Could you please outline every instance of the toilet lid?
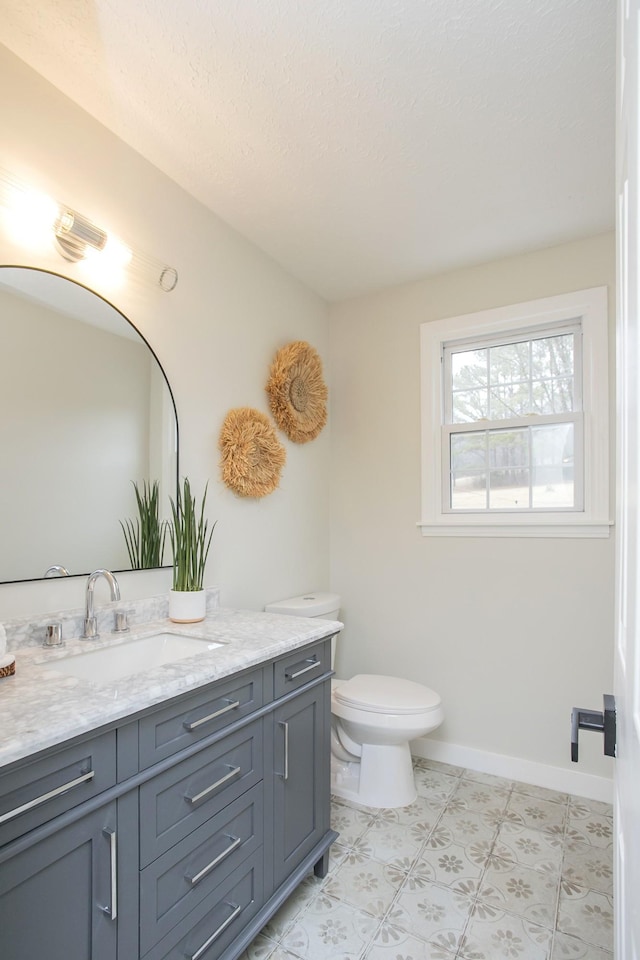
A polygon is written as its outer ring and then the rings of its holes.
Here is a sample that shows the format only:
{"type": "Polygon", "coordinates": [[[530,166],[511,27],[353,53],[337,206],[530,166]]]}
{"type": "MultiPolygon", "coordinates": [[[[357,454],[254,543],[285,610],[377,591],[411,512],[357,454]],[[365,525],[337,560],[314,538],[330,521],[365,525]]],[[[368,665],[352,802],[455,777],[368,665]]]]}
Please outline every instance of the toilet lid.
{"type": "Polygon", "coordinates": [[[441,699],[437,693],[429,688],[409,680],[379,675],[356,675],[350,680],[340,684],[334,693],[336,700],[348,706],[364,708],[372,712],[400,714],[413,714],[433,710],[441,706],[441,699]]]}

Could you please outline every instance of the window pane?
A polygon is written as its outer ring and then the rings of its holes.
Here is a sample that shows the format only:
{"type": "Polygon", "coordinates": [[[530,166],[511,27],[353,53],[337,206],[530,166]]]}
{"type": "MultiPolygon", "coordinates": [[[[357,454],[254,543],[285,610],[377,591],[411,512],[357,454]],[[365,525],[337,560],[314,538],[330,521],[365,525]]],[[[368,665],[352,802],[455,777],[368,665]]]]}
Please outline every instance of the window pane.
{"type": "Polygon", "coordinates": [[[452,422],[471,422],[488,417],[487,386],[487,367],[488,349],[479,349],[475,350],[452,353],[451,358],[452,393],[452,422]]]}
{"type": "Polygon", "coordinates": [[[490,348],[490,380],[492,385],[519,382],[527,382],[530,378],[530,342],[519,342],[490,348]]]}
{"type": "Polygon", "coordinates": [[[574,383],[573,378],[559,378],[545,381],[533,381],[532,388],[533,412],[540,414],[566,413],[574,411],[574,400],[573,395],[574,383]]]}
{"type": "Polygon", "coordinates": [[[529,486],[530,472],[527,467],[491,471],[489,481],[489,509],[511,509],[520,510],[529,508],[530,492],[529,486]]]}
{"type": "Polygon", "coordinates": [[[529,445],[528,428],[513,430],[494,430],[489,432],[489,465],[491,470],[501,469],[508,470],[529,466],[529,445]]]}
{"type": "Polygon", "coordinates": [[[452,386],[454,390],[465,389],[476,386],[487,386],[487,349],[479,349],[475,350],[451,353],[452,386]]]}
{"type": "Polygon", "coordinates": [[[452,435],[450,439],[451,453],[451,505],[453,509],[486,509],[486,456],[487,448],[485,431],[452,435]]]}
{"type": "Polygon", "coordinates": [[[575,504],[574,477],[574,424],[556,424],[532,428],[532,506],[539,508],[572,508],[575,504]]]}
{"type": "Polygon", "coordinates": [[[488,414],[487,393],[486,389],[479,390],[463,390],[454,392],[452,398],[452,422],[473,422],[477,420],[487,418],[488,414]]]}
{"type": "Polygon", "coordinates": [[[574,373],[574,333],[532,340],[532,374],[535,379],[541,379],[563,377],[572,377],[574,373]]]}
{"type": "Polygon", "coordinates": [[[489,419],[505,419],[529,415],[531,411],[530,387],[528,382],[499,385],[492,385],[490,393],[489,419]]]}

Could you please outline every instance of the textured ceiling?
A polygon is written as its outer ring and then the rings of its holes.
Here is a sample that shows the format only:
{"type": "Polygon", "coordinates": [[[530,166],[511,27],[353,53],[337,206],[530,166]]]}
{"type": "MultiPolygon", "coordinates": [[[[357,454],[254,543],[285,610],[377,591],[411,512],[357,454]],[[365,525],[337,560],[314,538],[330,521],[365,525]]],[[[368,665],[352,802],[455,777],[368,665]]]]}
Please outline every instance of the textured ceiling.
{"type": "Polygon", "coordinates": [[[600,232],[613,228],[615,9],[611,0],[202,0],[2,0],[0,42],[306,284],[331,301],[440,271],[600,232]]]}

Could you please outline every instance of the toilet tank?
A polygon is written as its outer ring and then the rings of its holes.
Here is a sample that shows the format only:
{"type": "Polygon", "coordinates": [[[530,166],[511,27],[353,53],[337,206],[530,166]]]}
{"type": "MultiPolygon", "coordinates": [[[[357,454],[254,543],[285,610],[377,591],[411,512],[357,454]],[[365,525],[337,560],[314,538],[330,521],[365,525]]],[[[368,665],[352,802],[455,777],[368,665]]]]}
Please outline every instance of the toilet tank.
{"type": "MultiPolygon", "coordinates": [[[[341,600],[339,594],[331,593],[315,592],[267,604],[264,611],[293,616],[338,620],[341,600]]],[[[336,636],[331,638],[331,668],[335,667],[336,636]]]]}
{"type": "Polygon", "coordinates": [[[333,593],[314,592],[268,604],[264,609],[268,612],[303,617],[320,617],[332,620],[338,620],[340,605],[340,595],[333,593]]]}

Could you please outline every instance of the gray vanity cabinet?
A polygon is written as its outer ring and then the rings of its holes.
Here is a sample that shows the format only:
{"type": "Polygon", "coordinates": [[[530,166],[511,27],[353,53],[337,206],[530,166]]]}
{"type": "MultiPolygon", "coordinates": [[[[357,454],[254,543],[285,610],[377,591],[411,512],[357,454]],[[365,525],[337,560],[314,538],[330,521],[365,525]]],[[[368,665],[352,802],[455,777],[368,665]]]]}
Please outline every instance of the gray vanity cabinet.
{"type": "Polygon", "coordinates": [[[116,800],[39,839],[39,830],[29,837],[29,843],[10,845],[19,849],[11,854],[8,847],[0,853],[0,955],[6,960],[113,960],[117,957],[117,896],[115,880],[116,800]]]}
{"type": "Polygon", "coordinates": [[[330,640],[325,640],[203,686],[130,717],[111,728],[0,770],[0,958],[9,960],[235,960],[308,872],[323,874],[334,834],[329,827],[330,640]]]}
{"type": "Polygon", "coordinates": [[[276,889],[304,859],[329,830],[329,753],[325,728],[327,689],[328,684],[322,684],[298,695],[277,707],[273,715],[275,772],[273,790],[274,810],[273,833],[273,882],[276,889]]]}

